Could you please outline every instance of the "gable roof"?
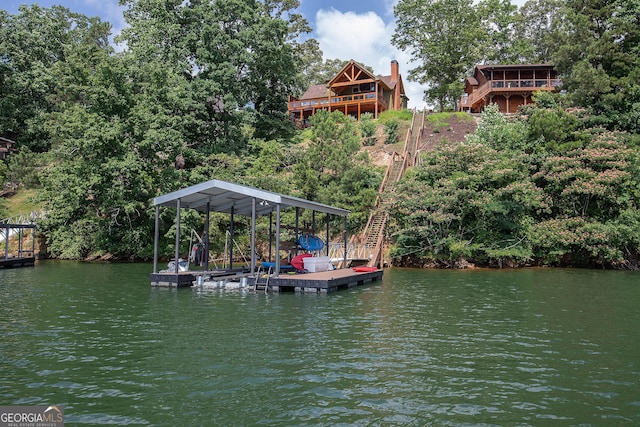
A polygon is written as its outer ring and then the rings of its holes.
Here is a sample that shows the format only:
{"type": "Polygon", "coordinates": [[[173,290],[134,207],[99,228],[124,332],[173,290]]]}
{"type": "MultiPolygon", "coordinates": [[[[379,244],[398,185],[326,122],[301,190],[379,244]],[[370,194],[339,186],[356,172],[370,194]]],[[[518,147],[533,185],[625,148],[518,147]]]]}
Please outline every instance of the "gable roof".
{"type": "Polygon", "coordinates": [[[329,87],[343,82],[345,83],[358,81],[365,82],[370,81],[372,82],[376,80],[376,76],[375,76],[367,70],[361,65],[352,59],[336,74],[336,75],[329,83],[329,87]]]}
{"type": "Polygon", "coordinates": [[[385,90],[394,90],[399,85],[400,94],[406,98],[402,77],[399,74],[397,80],[393,80],[393,75],[388,75],[382,76],[373,74],[362,65],[352,59],[334,76],[332,80],[325,84],[321,84],[311,85],[302,95],[298,100],[302,100],[323,98],[329,96],[329,91],[332,86],[346,86],[369,82],[377,82],[384,87],[385,90]]]}
{"type": "Polygon", "coordinates": [[[181,208],[188,208],[206,212],[209,203],[209,211],[231,213],[232,207],[235,214],[251,216],[255,199],[255,209],[257,215],[264,215],[276,210],[278,204],[282,208],[297,207],[346,217],[350,211],[339,208],[295,197],[219,180],[211,180],[153,198],[153,205],[160,206],[177,207],[179,199],[181,208]]]}
{"type": "Polygon", "coordinates": [[[309,99],[320,98],[328,96],[328,89],[326,84],[316,84],[318,85],[313,85],[309,87],[305,93],[298,99],[302,100],[309,99]]]}

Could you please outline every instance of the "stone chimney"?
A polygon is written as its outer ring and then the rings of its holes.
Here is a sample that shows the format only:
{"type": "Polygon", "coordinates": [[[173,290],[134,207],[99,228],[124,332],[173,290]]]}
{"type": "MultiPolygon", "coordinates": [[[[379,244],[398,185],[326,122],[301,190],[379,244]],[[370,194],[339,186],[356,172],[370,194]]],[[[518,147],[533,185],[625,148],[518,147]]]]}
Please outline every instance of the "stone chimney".
{"type": "Polygon", "coordinates": [[[392,59],[391,64],[391,81],[394,82],[398,82],[399,78],[399,65],[397,61],[392,59]]]}

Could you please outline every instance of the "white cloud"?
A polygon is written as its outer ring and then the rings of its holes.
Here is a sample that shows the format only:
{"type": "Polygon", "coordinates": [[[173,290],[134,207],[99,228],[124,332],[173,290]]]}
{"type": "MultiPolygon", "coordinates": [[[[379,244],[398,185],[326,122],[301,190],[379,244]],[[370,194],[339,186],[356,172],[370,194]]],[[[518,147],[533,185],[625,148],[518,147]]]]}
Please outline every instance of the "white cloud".
{"type": "MultiPolygon", "coordinates": [[[[352,12],[343,12],[332,9],[326,10],[318,10],[315,21],[317,38],[325,59],[355,60],[366,65],[373,67],[376,74],[385,75],[390,75],[390,62],[394,59],[398,61],[406,92],[410,100],[409,107],[422,109],[426,106],[423,97],[425,86],[408,81],[407,76],[410,67],[410,56],[391,45],[391,39],[395,26],[394,21],[386,24],[382,18],[374,12],[359,14],[352,12]]],[[[392,11],[394,1],[390,1],[388,4],[392,11]]]]}

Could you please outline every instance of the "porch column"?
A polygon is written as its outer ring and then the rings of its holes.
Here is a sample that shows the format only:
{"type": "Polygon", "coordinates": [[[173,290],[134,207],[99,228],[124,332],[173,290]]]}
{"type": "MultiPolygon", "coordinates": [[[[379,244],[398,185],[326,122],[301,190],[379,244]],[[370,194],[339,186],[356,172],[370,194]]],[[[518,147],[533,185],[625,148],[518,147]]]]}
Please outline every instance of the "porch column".
{"type": "Polygon", "coordinates": [[[376,78],[375,85],[375,110],[374,117],[376,119],[378,119],[378,81],[376,78]]]}

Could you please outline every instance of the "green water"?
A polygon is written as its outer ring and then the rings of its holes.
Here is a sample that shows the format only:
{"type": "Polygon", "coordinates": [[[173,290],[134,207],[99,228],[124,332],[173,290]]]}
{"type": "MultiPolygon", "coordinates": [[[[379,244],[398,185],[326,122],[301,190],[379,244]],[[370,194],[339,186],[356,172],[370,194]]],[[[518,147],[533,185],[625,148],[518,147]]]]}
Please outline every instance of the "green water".
{"type": "Polygon", "coordinates": [[[148,264],[94,264],[46,261],[31,268],[0,271],[0,405],[64,405],[66,425],[249,426],[460,426],[483,425],[510,426],[640,426],[640,273],[579,270],[458,271],[386,270],[383,281],[327,295],[263,294],[150,288],[148,264]]]}

